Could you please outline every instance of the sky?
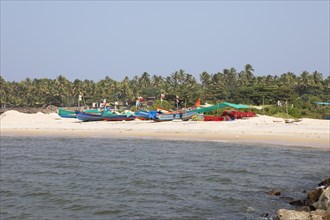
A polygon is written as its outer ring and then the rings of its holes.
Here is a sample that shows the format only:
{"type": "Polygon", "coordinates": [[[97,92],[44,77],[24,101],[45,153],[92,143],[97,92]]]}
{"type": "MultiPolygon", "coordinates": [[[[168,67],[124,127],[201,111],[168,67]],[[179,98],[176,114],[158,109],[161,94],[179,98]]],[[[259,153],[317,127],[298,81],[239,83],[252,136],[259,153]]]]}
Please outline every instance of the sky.
{"type": "Polygon", "coordinates": [[[204,71],[212,74],[223,71],[223,69],[234,67],[239,73],[247,63],[253,66],[255,75],[278,75],[288,72],[292,72],[299,76],[303,70],[309,72],[320,71],[326,78],[329,74],[329,1],[129,1],[11,1],[1,0],[1,76],[8,81],[20,81],[26,78],[55,78],[61,74],[72,81],[76,79],[87,79],[97,81],[107,76],[116,80],[122,80],[126,76],[132,78],[136,75],[140,76],[144,72],[154,75],[168,76],[181,69],[199,79],[199,75],[204,71]]]}

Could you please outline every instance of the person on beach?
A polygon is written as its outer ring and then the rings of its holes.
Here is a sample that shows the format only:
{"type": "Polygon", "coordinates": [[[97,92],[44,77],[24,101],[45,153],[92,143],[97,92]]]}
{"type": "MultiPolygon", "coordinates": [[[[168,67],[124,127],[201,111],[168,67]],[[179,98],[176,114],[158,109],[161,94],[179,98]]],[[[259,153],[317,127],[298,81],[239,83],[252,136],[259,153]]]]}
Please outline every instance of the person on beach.
{"type": "Polygon", "coordinates": [[[136,101],[136,110],[139,110],[142,104],[141,101],[142,103],[143,99],[140,95],[136,101]]]}

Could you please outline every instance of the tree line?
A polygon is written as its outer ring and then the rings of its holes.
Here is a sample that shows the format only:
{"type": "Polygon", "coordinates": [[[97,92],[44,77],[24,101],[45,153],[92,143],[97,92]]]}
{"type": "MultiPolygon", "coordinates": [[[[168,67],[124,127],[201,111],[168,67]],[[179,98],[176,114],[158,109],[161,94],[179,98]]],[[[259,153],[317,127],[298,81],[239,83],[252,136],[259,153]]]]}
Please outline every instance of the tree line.
{"type": "Polygon", "coordinates": [[[214,73],[202,72],[199,76],[198,80],[192,75],[186,72],[182,69],[174,72],[169,76],[164,76],[151,75],[145,72],[140,76],[135,76],[131,79],[127,76],[121,81],[114,80],[108,76],[97,82],[88,79],[84,80],[76,79],[72,82],[62,75],[52,79],[45,78],[37,79],[27,78],[19,82],[14,82],[7,81],[0,75],[0,102],[1,106],[22,107],[37,107],[50,105],[61,106],[77,106],[78,98],[79,95],[83,96],[88,106],[93,102],[100,102],[104,99],[112,101],[127,101],[133,104],[138,96],[147,97],[155,97],[160,100],[160,94],[165,94],[165,98],[174,105],[175,101],[174,97],[177,95],[189,106],[194,104],[198,98],[201,98],[202,102],[215,103],[223,101],[253,105],[274,105],[278,101],[289,103],[297,109],[300,109],[300,114],[304,115],[303,110],[306,110],[306,114],[314,108],[313,103],[317,101],[329,101],[330,87],[330,76],[325,77],[318,71],[311,72],[304,71],[299,75],[289,72],[278,75],[255,76],[253,66],[247,63],[242,70],[238,72],[234,67],[225,69],[221,72],[214,73]]]}

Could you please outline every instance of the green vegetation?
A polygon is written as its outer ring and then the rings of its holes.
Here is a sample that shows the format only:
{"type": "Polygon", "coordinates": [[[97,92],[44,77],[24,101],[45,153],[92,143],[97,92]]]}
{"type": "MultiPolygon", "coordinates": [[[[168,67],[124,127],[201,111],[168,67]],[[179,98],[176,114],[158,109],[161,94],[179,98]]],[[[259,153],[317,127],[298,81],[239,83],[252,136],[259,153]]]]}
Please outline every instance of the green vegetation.
{"type": "Polygon", "coordinates": [[[72,82],[61,75],[54,79],[32,79],[28,78],[19,82],[9,82],[0,76],[0,102],[1,106],[14,107],[37,107],[50,105],[61,106],[77,106],[78,102],[78,96],[82,95],[86,104],[90,106],[92,102],[101,102],[105,98],[111,101],[127,101],[130,106],[134,106],[136,98],[140,96],[145,98],[150,97],[156,97],[156,104],[160,104],[160,94],[165,94],[166,96],[162,104],[164,108],[175,108],[175,96],[179,94],[183,106],[192,106],[200,97],[203,103],[207,102],[212,104],[224,101],[235,103],[241,103],[251,105],[262,105],[269,106],[257,113],[272,115],[279,113],[285,113],[297,118],[302,117],[323,118],[329,114],[329,107],[321,106],[315,106],[314,102],[319,101],[329,101],[330,87],[330,76],[323,78],[322,74],[316,71],[311,73],[304,71],[298,76],[291,72],[284,73],[279,76],[255,76],[253,68],[250,64],[247,64],[242,71],[238,72],[235,68],[225,69],[221,72],[210,74],[206,72],[201,73],[199,80],[183,70],[177,71],[166,77],[154,75],[150,76],[146,71],[140,76],[136,76],[131,79],[126,77],[121,81],[116,81],[108,77],[97,82],[90,80],[83,80],[77,79],[72,82]],[[281,101],[282,106],[276,106],[277,101],[281,101]]]}
{"type": "Polygon", "coordinates": [[[288,119],[295,119],[295,117],[293,117],[290,115],[286,113],[277,113],[272,116],[274,117],[288,119]]]}

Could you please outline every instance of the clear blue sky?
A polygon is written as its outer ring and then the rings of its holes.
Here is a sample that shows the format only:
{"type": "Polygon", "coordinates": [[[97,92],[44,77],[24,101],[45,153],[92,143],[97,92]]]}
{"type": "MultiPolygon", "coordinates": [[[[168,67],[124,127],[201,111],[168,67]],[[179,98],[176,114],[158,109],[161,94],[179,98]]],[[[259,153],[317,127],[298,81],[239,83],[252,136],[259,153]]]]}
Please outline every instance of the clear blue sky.
{"type": "Polygon", "coordinates": [[[72,80],[77,79],[89,79],[97,81],[108,76],[116,80],[122,80],[126,75],[131,77],[145,73],[167,76],[181,68],[199,79],[199,74],[204,71],[215,73],[234,66],[240,72],[248,62],[255,68],[255,75],[281,74],[290,71],[298,75],[305,70],[311,72],[317,70],[325,76],[329,76],[329,1],[178,1],[122,1],[1,1],[1,75],[7,80],[19,81],[27,78],[54,78],[61,74],[72,80]]]}

